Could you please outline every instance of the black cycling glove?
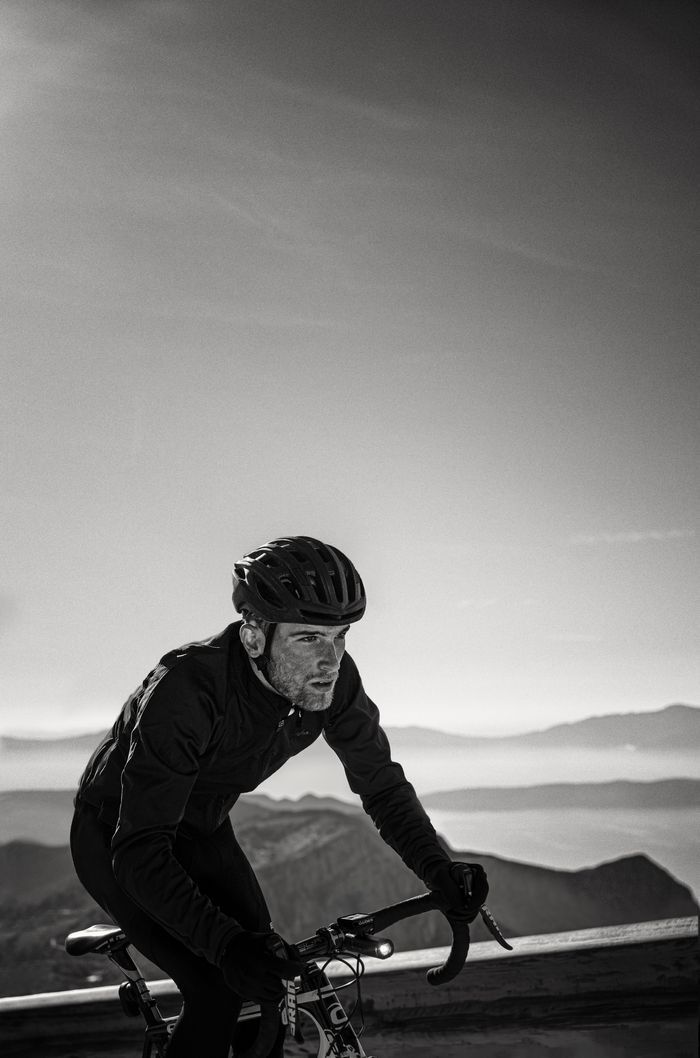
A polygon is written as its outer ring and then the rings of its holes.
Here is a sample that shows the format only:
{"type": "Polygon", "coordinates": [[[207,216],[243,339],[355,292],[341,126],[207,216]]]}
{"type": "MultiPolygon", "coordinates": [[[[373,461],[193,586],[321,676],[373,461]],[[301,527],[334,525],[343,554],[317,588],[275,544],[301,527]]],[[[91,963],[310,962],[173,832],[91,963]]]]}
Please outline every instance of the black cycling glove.
{"type": "Polygon", "coordinates": [[[243,931],[233,937],[226,947],[221,967],[226,983],[231,990],[244,997],[260,1001],[281,999],[283,995],[282,979],[291,980],[301,972],[302,964],[273,954],[274,948],[284,947],[284,943],[275,932],[259,932],[243,931]]]}
{"type": "Polygon", "coordinates": [[[446,861],[434,868],[427,882],[429,888],[438,894],[444,905],[443,910],[449,915],[464,916],[468,922],[473,921],[477,916],[488,895],[489,889],[486,872],[480,864],[468,863],[458,861],[450,862],[446,861]]]}

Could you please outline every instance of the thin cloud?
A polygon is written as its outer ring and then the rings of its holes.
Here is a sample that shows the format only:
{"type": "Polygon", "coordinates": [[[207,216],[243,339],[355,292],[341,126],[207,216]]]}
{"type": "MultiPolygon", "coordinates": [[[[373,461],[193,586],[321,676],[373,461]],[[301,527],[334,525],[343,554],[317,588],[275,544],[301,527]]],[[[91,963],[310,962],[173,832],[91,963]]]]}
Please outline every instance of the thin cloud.
{"type": "Polygon", "coordinates": [[[570,538],[569,544],[573,546],[594,546],[602,544],[632,544],[648,542],[664,542],[695,538],[695,530],[675,530],[654,530],[615,532],[604,532],[593,534],[578,534],[570,538]]]}
{"type": "Polygon", "coordinates": [[[631,281],[629,275],[604,267],[597,261],[585,261],[580,258],[576,259],[557,253],[553,250],[538,247],[513,238],[506,233],[501,234],[488,222],[477,218],[467,226],[456,229],[464,240],[487,247],[496,251],[530,261],[555,270],[573,272],[606,278],[614,282],[622,282],[633,290],[639,286],[631,281]]]}

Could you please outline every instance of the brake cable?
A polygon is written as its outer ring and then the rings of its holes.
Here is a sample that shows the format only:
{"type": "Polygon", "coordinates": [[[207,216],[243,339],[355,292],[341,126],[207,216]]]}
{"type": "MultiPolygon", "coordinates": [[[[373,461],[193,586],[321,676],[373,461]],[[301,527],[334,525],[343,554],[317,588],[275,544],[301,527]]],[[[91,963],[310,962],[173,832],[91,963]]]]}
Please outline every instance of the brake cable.
{"type": "MultiPolygon", "coordinates": [[[[338,992],[356,985],[356,998],[351,1010],[346,1015],[349,1023],[359,1010],[360,1023],[358,1028],[353,1027],[358,1037],[363,1035],[366,1025],[364,1015],[361,979],[365,972],[365,965],[360,955],[356,955],[356,966],[352,965],[348,959],[339,955],[331,955],[320,968],[323,973],[332,962],[338,962],[347,967],[351,976],[350,980],[343,984],[332,987],[338,992]]],[[[334,1041],[338,1035],[334,1032],[334,1041]]]]}

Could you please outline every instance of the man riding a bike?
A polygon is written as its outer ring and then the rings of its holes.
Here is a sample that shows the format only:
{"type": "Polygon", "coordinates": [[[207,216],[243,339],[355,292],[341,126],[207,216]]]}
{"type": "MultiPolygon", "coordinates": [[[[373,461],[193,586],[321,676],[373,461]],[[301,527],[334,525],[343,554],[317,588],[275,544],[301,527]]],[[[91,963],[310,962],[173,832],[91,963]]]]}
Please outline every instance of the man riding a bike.
{"type": "MultiPolygon", "coordinates": [[[[272,1002],[282,995],[281,978],[294,976],[299,966],[270,952],[275,939],[266,902],[250,864],[235,838],[228,814],[240,795],[253,789],[322,734],[341,761],[349,783],[382,836],[413,872],[438,894],[445,911],[475,918],[489,891],[482,867],[450,861],[401,766],[394,761],[374,703],[366,695],[356,665],[345,649],[345,633],[365,614],[365,589],[356,568],[340,550],[311,537],[279,538],[243,557],[233,568],[233,603],[242,618],[213,637],[167,652],[125,703],[111,731],[94,752],[79,783],[70,844],[76,871],[84,887],[144,954],[173,978],[184,999],[167,1054],[173,1058],[227,1058],[243,997],[272,1002]]],[[[282,1055],[281,1036],[272,1055],[282,1055]]]]}

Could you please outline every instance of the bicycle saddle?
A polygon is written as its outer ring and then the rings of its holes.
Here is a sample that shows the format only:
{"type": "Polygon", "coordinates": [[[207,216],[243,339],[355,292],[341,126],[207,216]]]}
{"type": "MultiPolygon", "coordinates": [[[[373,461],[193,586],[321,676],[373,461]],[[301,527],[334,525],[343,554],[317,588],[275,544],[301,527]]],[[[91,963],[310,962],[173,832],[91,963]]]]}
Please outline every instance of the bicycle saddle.
{"type": "Polygon", "coordinates": [[[113,925],[97,924],[88,928],[72,932],[66,938],[64,947],[68,954],[78,956],[94,952],[102,952],[107,948],[113,949],[121,943],[128,943],[126,936],[120,928],[113,925]]]}

